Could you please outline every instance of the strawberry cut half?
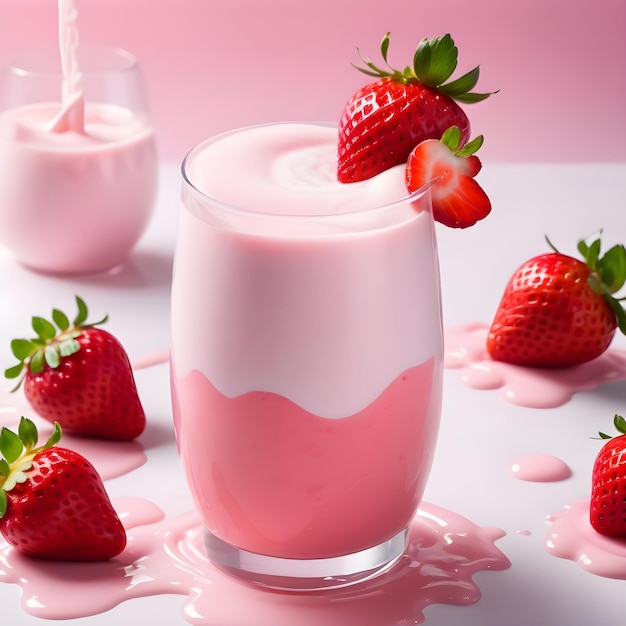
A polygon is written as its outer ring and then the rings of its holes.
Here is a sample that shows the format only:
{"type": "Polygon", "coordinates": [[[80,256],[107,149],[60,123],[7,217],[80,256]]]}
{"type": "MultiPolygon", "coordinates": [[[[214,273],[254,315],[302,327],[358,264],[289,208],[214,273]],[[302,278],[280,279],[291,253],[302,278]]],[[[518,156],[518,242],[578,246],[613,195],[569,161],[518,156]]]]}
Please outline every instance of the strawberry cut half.
{"type": "Polygon", "coordinates": [[[473,91],[479,79],[479,66],[455,79],[450,80],[457,67],[458,50],[450,34],[439,37],[422,39],[414,54],[412,62],[401,70],[391,67],[388,62],[390,35],[388,31],[381,41],[380,50],[384,64],[381,68],[359,53],[363,67],[352,64],[357,70],[375,79],[355,92],[344,106],[338,128],[338,160],[337,177],[340,183],[350,183],[369,179],[390,168],[404,163],[414,146],[425,139],[439,139],[447,128],[454,126],[460,129],[462,145],[467,142],[471,132],[469,119],[458,103],[468,104],[483,101],[495,92],[480,93],[473,91]]]}
{"type": "Polygon", "coordinates": [[[418,144],[409,155],[406,171],[406,182],[409,192],[413,193],[425,185],[430,185],[434,219],[448,227],[457,228],[467,228],[486,217],[491,211],[491,203],[486,193],[474,179],[481,169],[481,163],[475,153],[483,143],[482,134],[460,148],[461,132],[455,125],[444,131],[441,140],[429,139],[418,144]]]}

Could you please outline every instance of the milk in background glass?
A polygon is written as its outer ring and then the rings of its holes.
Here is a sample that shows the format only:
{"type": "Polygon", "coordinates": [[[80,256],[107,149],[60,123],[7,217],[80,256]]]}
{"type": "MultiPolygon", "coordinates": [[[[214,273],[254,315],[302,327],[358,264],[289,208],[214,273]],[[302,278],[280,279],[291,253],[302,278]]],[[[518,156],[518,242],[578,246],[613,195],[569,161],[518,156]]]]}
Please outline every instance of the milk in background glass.
{"type": "Polygon", "coordinates": [[[79,273],[103,271],[123,263],[144,231],[153,210],[157,184],[158,164],[154,134],[149,120],[138,63],[130,53],[114,49],[79,49],[75,7],[72,0],[59,0],[59,53],[38,51],[24,55],[4,66],[0,78],[0,243],[9,249],[19,262],[35,270],[54,273],[79,273]]]}
{"type": "Polygon", "coordinates": [[[368,577],[387,567],[403,552],[407,527],[422,497],[433,457],[440,415],[442,368],[442,341],[438,259],[428,191],[407,200],[403,168],[395,168],[363,183],[341,184],[336,181],[336,129],[313,124],[277,124],[250,128],[221,135],[194,148],[183,163],[183,194],[172,291],[172,392],[178,446],[191,491],[206,528],[208,555],[218,564],[246,579],[280,588],[318,588],[340,586],[368,577]]]}

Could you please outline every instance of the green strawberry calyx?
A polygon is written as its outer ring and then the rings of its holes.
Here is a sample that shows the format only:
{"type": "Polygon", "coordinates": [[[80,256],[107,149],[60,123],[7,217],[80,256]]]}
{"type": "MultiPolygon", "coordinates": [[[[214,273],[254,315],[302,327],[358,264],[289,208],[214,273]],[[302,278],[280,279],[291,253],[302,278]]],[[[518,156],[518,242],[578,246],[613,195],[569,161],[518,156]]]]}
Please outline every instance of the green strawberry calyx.
{"type": "Polygon", "coordinates": [[[481,93],[471,92],[478,82],[480,69],[479,65],[457,79],[447,82],[457,68],[458,50],[450,34],[430,39],[424,38],[419,44],[415,52],[412,66],[408,66],[401,70],[397,70],[390,66],[387,60],[390,41],[390,32],[387,32],[381,41],[380,50],[386,68],[381,68],[377,66],[369,59],[362,56],[359,48],[357,51],[360,59],[366,67],[362,67],[352,64],[357,70],[367,75],[378,78],[390,78],[398,83],[405,84],[417,82],[436,89],[440,92],[458,101],[466,103],[474,103],[484,100],[496,92],[481,93]]]}
{"type": "MultiPolygon", "coordinates": [[[[613,419],[613,423],[616,429],[620,435],[626,435],[626,419],[620,415],[616,414],[613,419]]],[[[598,433],[600,439],[607,440],[614,437],[603,432],[598,433]]]]}
{"type": "MultiPolygon", "coordinates": [[[[578,250],[591,272],[588,282],[593,291],[603,297],[609,305],[615,316],[619,330],[626,335],[626,311],[622,304],[626,297],[616,298],[614,294],[620,291],[626,282],[626,248],[621,244],[615,245],[601,256],[601,239],[598,237],[589,244],[584,238],[578,242],[578,250]]],[[[546,236],[547,243],[555,252],[559,252],[546,236]]]]}
{"type": "Polygon", "coordinates": [[[87,323],[88,311],[86,304],[80,297],[76,295],[77,313],[72,322],[64,313],[56,308],[52,310],[52,322],[41,317],[32,316],[32,326],[37,336],[31,339],[20,338],[11,341],[11,347],[13,354],[18,360],[17,364],[5,370],[5,377],[9,379],[19,378],[18,382],[12,391],[16,391],[20,386],[23,380],[26,367],[34,374],[43,372],[46,366],[54,369],[59,367],[62,358],[72,355],[80,350],[80,345],[77,339],[82,333],[84,329],[101,325],[107,321],[108,315],[97,322],[87,323]]]}
{"type": "Polygon", "coordinates": [[[482,134],[467,142],[465,145],[461,146],[461,130],[456,126],[452,126],[444,131],[440,139],[441,143],[447,146],[454,155],[458,157],[465,157],[470,156],[476,153],[484,143],[484,137],[482,134]]]}
{"type": "Polygon", "coordinates": [[[7,497],[7,492],[11,491],[17,484],[25,482],[27,478],[26,473],[32,466],[34,459],[38,453],[55,445],[60,441],[62,434],[60,425],[55,421],[53,430],[47,441],[42,446],[37,446],[38,440],[38,432],[34,423],[23,416],[19,423],[17,433],[5,427],[0,430],[0,519],[6,512],[8,502],[7,497]]]}

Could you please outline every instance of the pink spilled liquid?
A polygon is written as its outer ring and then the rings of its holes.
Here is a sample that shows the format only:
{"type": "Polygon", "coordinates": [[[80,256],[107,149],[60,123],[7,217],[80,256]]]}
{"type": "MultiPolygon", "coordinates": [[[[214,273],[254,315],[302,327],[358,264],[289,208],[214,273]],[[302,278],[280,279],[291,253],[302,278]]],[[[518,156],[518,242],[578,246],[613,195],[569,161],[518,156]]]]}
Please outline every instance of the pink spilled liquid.
{"type": "Polygon", "coordinates": [[[515,477],[521,480],[533,482],[553,482],[565,480],[571,476],[571,469],[564,461],[552,455],[543,453],[529,453],[516,458],[511,464],[509,468],[509,473],[515,477]]]}
{"type": "MultiPolygon", "coordinates": [[[[94,439],[77,437],[64,432],[60,446],[71,449],[83,455],[92,463],[102,478],[106,480],[124,475],[142,466],[148,460],[140,440],[124,441],[103,441],[94,439]]],[[[52,430],[52,425],[35,414],[21,391],[10,393],[10,385],[5,385],[0,390],[0,427],[7,427],[15,432],[21,416],[29,417],[36,425],[39,433],[39,441],[44,442],[49,436],[52,430]]]]}
{"type": "Polygon", "coordinates": [[[476,323],[446,330],[445,339],[444,368],[460,370],[462,381],[470,388],[482,390],[498,390],[505,399],[513,404],[530,408],[551,408],[563,405],[577,392],[593,390],[605,383],[626,379],[626,351],[610,349],[595,360],[576,367],[561,369],[546,369],[521,367],[492,360],[486,351],[487,326],[476,323]]]}
{"type": "Polygon", "coordinates": [[[145,500],[128,498],[113,501],[129,535],[128,547],[119,557],[103,563],[65,563],[41,561],[24,557],[0,539],[0,580],[17,585],[22,589],[21,603],[26,612],[44,619],[73,619],[103,612],[127,600],[159,594],[178,594],[188,596],[181,603],[183,616],[192,623],[207,626],[231,626],[246,623],[253,614],[256,626],[315,626],[338,623],[350,626],[384,626],[402,623],[418,624],[424,621],[423,610],[433,603],[468,605],[480,600],[480,591],[471,578],[478,571],[507,569],[511,564],[494,542],[505,534],[500,529],[479,527],[455,513],[430,504],[423,504],[411,526],[408,550],[390,571],[369,581],[341,590],[311,593],[276,593],[242,584],[215,568],[204,556],[199,518],[191,513],[168,521],[157,506],[145,500]],[[76,582],[80,582],[81,594],[74,594],[76,582]],[[72,603],[65,600],[71,593],[72,603]]]}
{"type": "Polygon", "coordinates": [[[588,499],[579,499],[568,505],[563,509],[548,516],[551,527],[546,536],[544,544],[547,551],[554,556],[571,560],[590,573],[609,578],[626,579],[626,538],[617,538],[605,536],[595,531],[589,522],[589,511],[590,505],[588,499]]]}

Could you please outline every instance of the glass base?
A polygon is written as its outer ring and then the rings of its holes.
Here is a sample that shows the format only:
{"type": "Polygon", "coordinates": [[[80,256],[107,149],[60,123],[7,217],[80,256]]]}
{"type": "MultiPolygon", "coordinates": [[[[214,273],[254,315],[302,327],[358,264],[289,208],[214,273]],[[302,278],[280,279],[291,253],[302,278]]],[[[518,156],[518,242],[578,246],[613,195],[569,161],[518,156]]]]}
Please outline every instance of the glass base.
{"type": "Polygon", "coordinates": [[[247,582],[278,590],[307,591],[323,590],[343,587],[362,582],[387,571],[406,550],[408,539],[408,528],[402,531],[390,539],[380,544],[356,553],[336,557],[316,559],[292,559],[267,556],[247,551],[234,547],[218,538],[205,529],[204,534],[204,543],[208,558],[221,569],[247,582]]]}

